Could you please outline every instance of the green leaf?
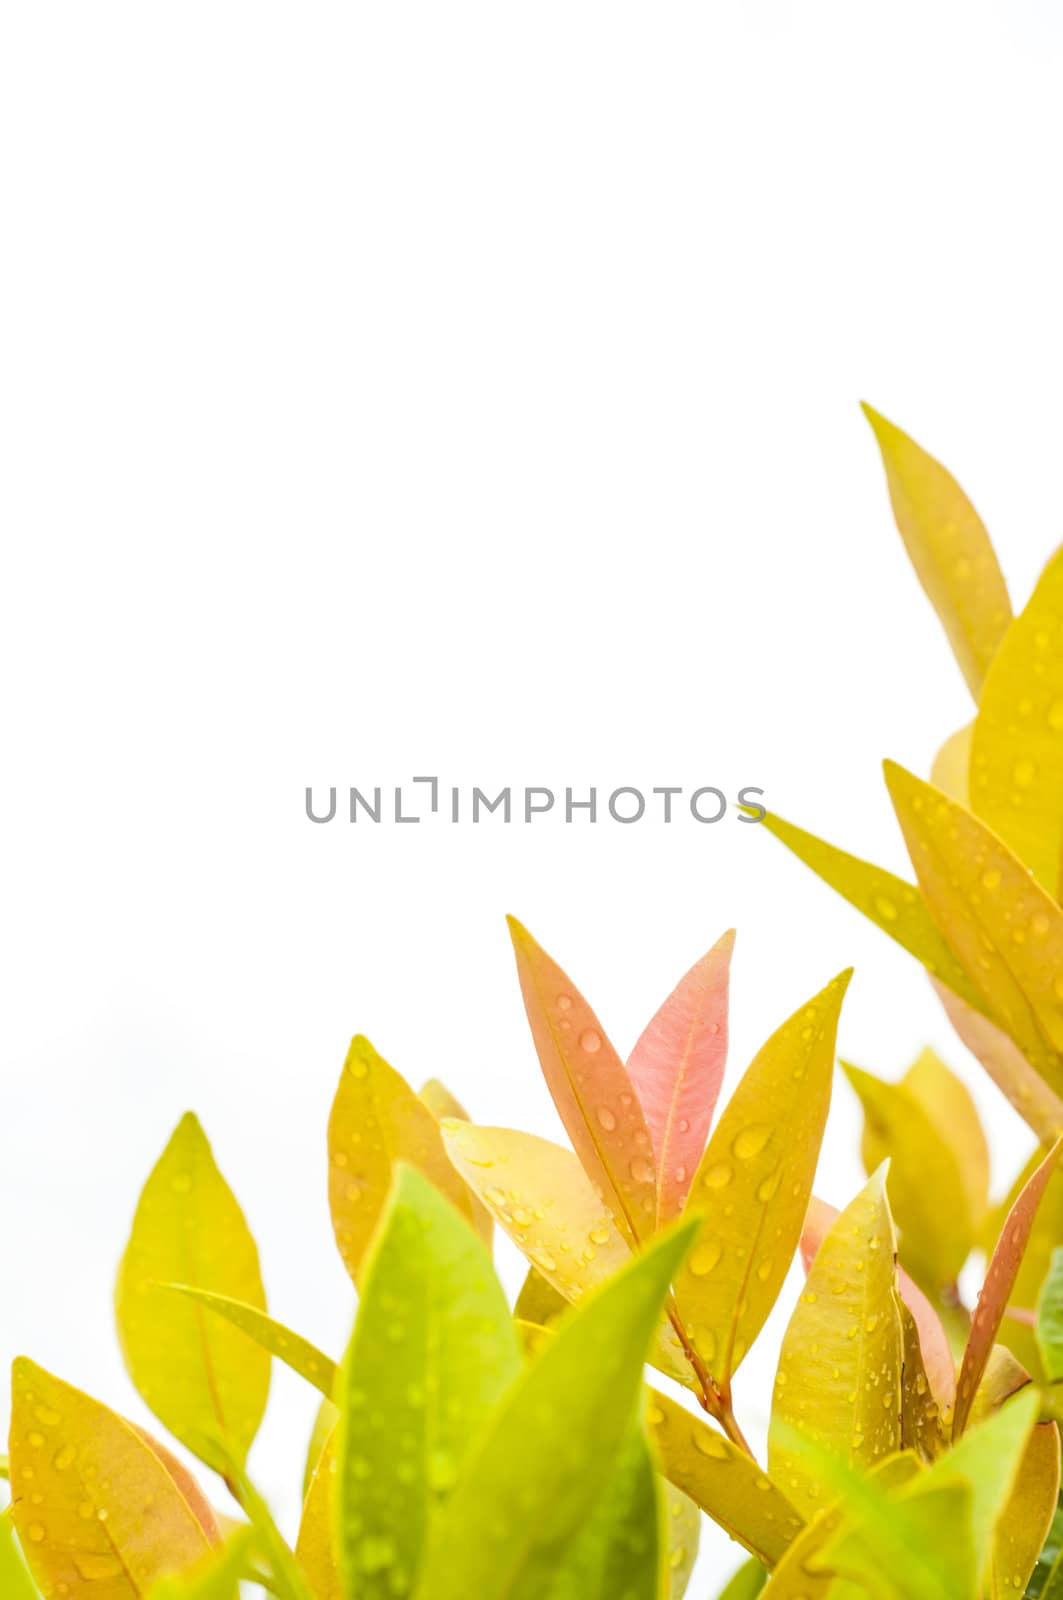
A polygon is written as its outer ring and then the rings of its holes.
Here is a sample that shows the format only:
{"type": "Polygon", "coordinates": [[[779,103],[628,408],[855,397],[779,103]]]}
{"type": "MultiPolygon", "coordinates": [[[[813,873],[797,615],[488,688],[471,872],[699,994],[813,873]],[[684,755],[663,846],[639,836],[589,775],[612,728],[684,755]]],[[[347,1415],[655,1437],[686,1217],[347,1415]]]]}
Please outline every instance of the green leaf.
{"type": "Polygon", "coordinates": [[[632,1245],[650,1236],[656,1227],[657,1203],[655,1168],[651,1135],[628,1071],[609,1041],[598,1018],[567,975],[512,916],[509,925],[525,1007],[544,1078],[572,1144],[590,1180],[599,1187],[625,1239],[632,1245]]]}
{"type": "Polygon", "coordinates": [[[268,1563],[273,1582],[271,1591],[282,1600],[321,1600],[314,1593],[300,1564],[280,1533],[266,1502],[248,1477],[241,1464],[233,1458],[229,1461],[228,1474],[234,1483],[240,1503],[248,1517],[262,1552],[268,1563]]]}
{"type": "Polygon", "coordinates": [[[1011,608],[1007,588],[988,534],[968,498],[951,474],[902,430],[865,404],[863,409],[879,445],[896,523],[920,582],[938,614],[960,668],[976,701],[985,677],[1010,620],[1011,608]]]}
{"type": "Polygon", "coordinates": [[[566,1546],[556,1573],[544,1583],[543,1600],[614,1600],[621,1594],[628,1600],[662,1600],[665,1559],[661,1498],[646,1440],[639,1427],[634,1427],[611,1478],[583,1527],[566,1546]]]}
{"type": "Polygon", "coordinates": [[[767,1570],[757,1559],[751,1558],[738,1569],[720,1593],[719,1600],[753,1600],[760,1594],[768,1580],[767,1570]]]}
{"type": "Polygon", "coordinates": [[[1060,894],[1063,850],[1063,548],[1050,559],[1026,608],[1007,630],[986,678],[972,737],[970,794],[973,809],[1022,861],[1054,899],[1060,894]]]}
{"type": "Polygon", "coordinates": [[[331,1112],[328,1129],[329,1173],[329,1203],[337,1246],[353,1281],[358,1282],[362,1262],[391,1191],[396,1164],[402,1161],[418,1169],[464,1215],[473,1220],[473,1200],[447,1158],[437,1120],[400,1074],[383,1059],[363,1035],[352,1039],[331,1112]]]}
{"type": "Polygon", "coordinates": [[[133,1572],[122,1595],[145,1596],[159,1577],[203,1558],[212,1544],[198,1511],[178,1485],[168,1453],[115,1413],[24,1358],[17,1358],[12,1371],[11,1469],[15,1484],[33,1484],[33,1492],[16,1495],[11,1511],[22,1548],[35,1580],[46,1595],[66,1595],[71,1600],[103,1600],[109,1585],[133,1572]],[[143,1508],[150,1502],[153,1514],[146,1519],[143,1508]]]}
{"type": "Polygon", "coordinates": [[[1026,1589],[1027,1600],[1060,1600],[1063,1595],[1063,1503],[1057,1505],[1044,1545],[1026,1589]]]}
{"type": "Polygon", "coordinates": [[[666,1534],[668,1577],[668,1600],[683,1600],[698,1557],[701,1531],[701,1512],[694,1502],[668,1481],[662,1478],[666,1534]]]}
{"type": "MultiPolygon", "coordinates": [[[[174,1281],[226,1295],[264,1311],[266,1303],[256,1246],[238,1203],[214,1161],[210,1146],[194,1114],[185,1115],[144,1186],[118,1276],[115,1302],[118,1333],[127,1369],[143,1400],[176,1437],[195,1451],[209,1438],[217,1438],[231,1455],[243,1462],[264,1413],[270,1382],[269,1356],[249,1345],[244,1335],[190,1301],[183,1303],[159,1286],[174,1281]]],[[[214,1452],[203,1459],[216,1468],[220,1460],[214,1452]]]]}
{"type": "Polygon", "coordinates": [[[727,1055],[729,974],[736,933],[731,929],[685,975],[641,1033],[626,1066],[653,1140],[657,1177],[657,1218],[660,1225],[681,1213],[692,1176],[703,1154],[723,1077],[727,1055]]]}
{"type": "Polygon", "coordinates": [[[1057,1166],[1063,1143],[1062,1136],[1026,1184],[1013,1205],[989,1263],[985,1280],[973,1317],[959,1376],[953,1426],[956,1438],[962,1433],[1015,1284],[1042,1198],[1057,1166]]]}
{"type": "Polygon", "coordinates": [[[932,916],[981,997],[980,1008],[1003,1028],[1057,1093],[1063,1085],[1063,979],[1063,911],[1032,879],[1024,866],[986,826],[961,806],[893,762],[884,763],[886,781],[915,871],[932,916]]]}
{"type": "Polygon", "coordinates": [[[279,1359],[328,1399],[334,1392],[337,1368],[335,1363],[309,1341],[255,1307],[225,1295],[217,1294],[185,1284],[169,1283],[158,1287],[193,1301],[211,1314],[222,1318],[245,1334],[251,1343],[279,1359]]]}
{"type": "Polygon", "coordinates": [[[401,1163],[378,1236],[364,1262],[362,1291],[354,1332],[337,1391],[341,1412],[337,1442],[338,1544],[341,1573],[360,1600],[390,1600],[415,1582],[430,1525],[459,1476],[465,1457],[496,1405],[522,1369],[522,1360],[507,1303],[484,1246],[471,1227],[417,1170],[401,1163]]]}
{"type": "Polygon", "coordinates": [[[721,1433],[664,1394],[653,1390],[647,1416],[648,1434],[663,1474],[732,1537],[767,1566],[774,1566],[802,1527],[802,1517],[774,1480],[721,1433]]]}
{"type": "Polygon", "coordinates": [[[534,1600],[557,1569],[561,1550],[589,1517],[611,1477],[637,1415],[643,1363],[671,1281],[696,1231],[691,1224],[680,1224],[664,1233],[566,1320],[502,1402],[436,1528],[418,1600],[534,1600]]]}
{"type": "Polygon", "coordinates": [[[30,1575],[16,1540],[10,1514],[0,1514],[0,1592],[6,1600],[41,1600],[40,1594],[30,1575]]]}
{"type": "Polygon", "coordinates": [[[809,1473],[805,1451],[795,1454],[786,1442],[796,1431],[842,1462],[865,1470],[901,1448],[901,1331],[895,1296],[894,1233],[885,1192],[885,1172],[882,1168],[846,1208],[825,1237],[809,1269],[806,1285],[784,1335],[775,1385],[769,1440],[769,1464],[773,1477],[786,1485],[801,1513],[812,1515],[822,1506],[820,1481],[809,1473]]]}
{"type": "Polygon", "coordinates": [[[151,1591],[150,1600],[239,1600],[238,1582],[250,1571],[254,1532],[248,1527],[239,1527],[227,1542],[182,1575],[162,1579],[151,1591]]]}
{"type": "Polygon", "coordinates": [[[690,1189],[686,1214],[705,1216],[698,1242],[677,1279],[676,1300],[691,1341],[719,1385],[725,1388],[759,1332],[783,1284],[800,1237],[830,1103],[838,1015],[850,975],[844,972],[788,1020],[764,1045],[740,1081],[711,1138],[690,1189]]]}
{"type": "Polygon", "coordinates": [[[1036,1337],[1045,1375],[1050,1382],[1057,1382],[1063,1379],[1063,1247],[1057,1247],[1052,1253],[1049,1270],[1042,1287],[1037,1307],[1036,1337]]]}

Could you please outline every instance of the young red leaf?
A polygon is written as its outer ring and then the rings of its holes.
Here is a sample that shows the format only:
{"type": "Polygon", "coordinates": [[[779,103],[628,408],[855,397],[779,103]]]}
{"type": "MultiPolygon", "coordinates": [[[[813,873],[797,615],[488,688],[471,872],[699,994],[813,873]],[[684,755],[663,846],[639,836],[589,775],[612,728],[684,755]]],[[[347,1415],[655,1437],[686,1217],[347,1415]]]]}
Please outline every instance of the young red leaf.
{"type": "Polygon", "coordinates": [[[546,1082],[568,1135],[592,1182],[600,1188],[624,1235],[633,1246],[654,1232],[657,1208],[655,1172],[651,1135],[627,1071],[589,1005],[562,970],[518,921],[508,918],[526,1011],[546,1082]]]}
{"type": "Polygon", "coordinates": [[[727,1054],[729,969],[736,934],[731,929],[689,970],[646,1027],[629,1057],[627,1068],[644,1113],[653,1143],[658,1183],[657,1210],[658,1224],[679,1214],[705,1146],[723,1077],[727,1054]]]}
{"type": "Polygon", "coordinates": [[[1017,1276],[1042,1197],[1056,1167],[1063,1145],[1062,1136],[1054,1145],[1022,1190],[1014,1203],[989,1263],[987,1274],[974,1314],[960,1372],[954,1418],[954,1436],[959,1437],[966,1425],[974,1398],[987,1364],[1017,1276]]]}

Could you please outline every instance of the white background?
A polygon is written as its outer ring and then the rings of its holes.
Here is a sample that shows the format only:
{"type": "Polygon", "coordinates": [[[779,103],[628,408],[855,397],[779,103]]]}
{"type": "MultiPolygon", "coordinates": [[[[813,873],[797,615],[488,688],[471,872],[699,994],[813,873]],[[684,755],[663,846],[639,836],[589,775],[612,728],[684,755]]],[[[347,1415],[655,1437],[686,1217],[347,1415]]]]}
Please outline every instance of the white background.
{"type": "MultiPolygon", "coordinates": [[[[760,784],[777,809],[895,867],[903,861],[877,768],[887,752],[924,772],[939,741],[969,715],[966,691],[893,531],[876,454],[856,401],[866,396],[951,464],[995,534],[1016,601],[1024,599],[1061,526],[1060,11],[1050,4],[724,4],[58,5],[13,2],[0,18],[0,399],[4,725],[0,1163],[5,1222],[0,1357],[23,1351],[137,1416],[111,1328],[111,1283],[137,1190],[181,1111],[197,1108],[259,1237],[274,1310],[335,1351],[347,1335],[353,1299],[331,1241],[325,1197],[324,1122],[350,1032],[363,1029],[408,1077],[444,1076],[482,1120],[555,1130],[526,1031],[502,917],[513,909],[569,967],[625,1051],[674,980],[729,924],[738,925],[731,1081],[770,1029],[844,964],[858,966],[842,1025],[842,1053],[889,1076],[931,1039],[966,1073],[992,1122],[998,1183],[1025,1152],[1025,1135],[950,1036],[919,971],[757,829],[737,825],[312,827],[303,816],[303,786],[388,783],[426,772],[463,785],[760,784]]],[[[280,1376],[254,1466],[292,1526],[312,1399],[280,1376]]],[[[819,1187],[841,1201],[857,1184],[852,1096],[839,1086],[819,1187]]],[[[740,1414],[761,1436],[778,1322],[738,1379],[740,1414]]],[[[737,1554],[712,1535],[695,1595],[704,1600],[737,1554]]]]}

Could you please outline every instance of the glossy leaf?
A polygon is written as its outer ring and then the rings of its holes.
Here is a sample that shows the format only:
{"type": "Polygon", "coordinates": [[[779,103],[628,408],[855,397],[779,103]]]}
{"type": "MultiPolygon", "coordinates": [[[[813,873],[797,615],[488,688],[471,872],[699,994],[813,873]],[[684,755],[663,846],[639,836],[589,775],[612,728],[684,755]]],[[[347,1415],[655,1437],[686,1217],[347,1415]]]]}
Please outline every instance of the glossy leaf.
{"type": "Polygon", "coordinates": [[[340,1575],[335,1538],[337,1493],[336,1480],[337,1458],[337,1431],[335,1427],[325,1442],[307,1487],[295,1550],[295,1556],[308,1579],[316,1600],[347,1600],[340,1575]]]}
{"type": "Polygon", "coordinates": [[[992,1349],[970,1410],[969,1425],[972,1426],[987,1419],[1002,1407],[1007,1400],[1031,1383],[1031,1375],[1004,1344],[995,1344],[992,1349]]]}
{"type": "Polygon", "coordinates": [[[358,1282],[361,1264],[390,1193],[396,1164],[402,1161],[420,1170],[458,1210],[472,1220],[472,1198],[448,1160],[435,1116],[395,1069],[382,1058],[363,1035],[352,1039],[330,1115],[328,1130],[330,1208],[337,1245],[351,1278],[358,1282]]]}
{"type": "Polygon", "coordinates": [[[903,431],[866,404],[863,408],[882,454],[895,521],[918,577],[937,613],[975,701],[1011,618],[1011,605],[1003,576],[984,524],[953,476],[903,431]]]}
{"type": "Polygon", "coordinates": [[[564,1323],[503,1400],[437,1526],[418,1600],[533,1600],[557,1569],[559,1552],[589,1516],[614,1471],[637,1414],[643,1364],[668,1288],[695,1230],[681,1224],[663,1234],[564,1323]]]}
{"type": "Polygon", "coordinates": [[[523,1366],[507,1303],[484,1247],[470,1225],[416,1169],[400,1164],[378,1237],[364,1263],[363,1285],[355,1328],[337,1392],[341,1412],[337,1439],[338,1547],[341,1569],[350,1590],[366,1600],[389,1600],[415,1583],[432,1520],[460,1475],[465,1455],[523,1366]]]}
{"type": "Polygon", "coordinates": [[[335,1363],[309,1341],[255,1307],[233,1298],[183,1284],[167,1284],[159,1286],[192,1301],[211,1315],[222,1318],[245,1334],[253,1345],[276,1357],[315,1388],[327,1399],[333,1395],[337,1370],[335,1363]]]}
{"type": "Polygon", "coordinates": [[[303,1497],[305,1501],[314,1474],[321,1459],[325,1447],[335,1428],[339,1414],[338,1407],[330,1400],[323,1397],[316,1413],[307,1447],[303,1481],[303,1497]]]}
{"type": "Polygon", "coordinates": [[[973,723],[969,723],[949,737],[939,749],[931,767],[930,780],[933,785],[964,805],[969,807],[969,781],[971,750],[974,728],[973,723]]]}
{"type": "Polygon", "coordinates": [[[1052,1254],[1049,1270],[1042,1287],[1037,1307],[1036,1337],[1045,1375],[1050,1382],[1063,1381],[1063,1248],[1056,1247],[1052,1254]]]}
{"type": "Polygon", "coordinates": [[[566,1546],[557,1571],[545,1581],[542,1600],[615,1600],[619,1594],[630,1600],[663,1600],[666,1555],[661,1499],[650,1455],[640,1427],[634,1427],[611,1478],[582,1528],[566,1546]]]}
{"type": "Polygon", "coordinates": [[[888,788],[918,878],[932,915],[982,998],[981,1008],[1003,1027],[1057,1092],[1063,1084],[1063,1068],[1058,1053],[1063,1046],[1063,961],[1063,911],[1031,878],[1020,861],[971,813],[891,761],[884,766],[888,788]]]}
{"type": "Polygon", "coordinates": [[[657,1178],[657,1218],[659,1224],[680,1214],[694,1173],[703,1154],[721,1086],[727,1057],[729,970],[736,935],[731,930],[689,970],[642,1033],[626,1066],[644,1113],[653,1143],[657,1178]]]}
{"type": "MultiPolygon", "coordinates": [[[[547,1283],[569,1302],[578,1302],[587,1291],[611,1277],[631,1259],[629,1250],[609,1209],[598,1196],[574,1153],[550,1142],[518,1131],[447,1121],[442,1127],[447,1150],[458,1172],[491,1209],[493,1216],[547,1283]]],[[[662,1325],[651,1356],[653,1363],[680,1382],[691,1384],[693,1376],[674,1334],[662,1325]]]]}
{"type": "Polygon", "coordinates": [[[820,1506],[820,1483],[808,1475],[804,1454],[796,1454],[786,1445],[787,1430],[796,1430],[844,1462],[865,1470],[901,1448],[901,1331],[895,1299],[894,1232],[885,1193],[885,1171],[879,1171],[840,1216],[822,1242],[809,1269],[806,1284],[784,1336],[775,1385],[769,1441],[769,1464],[773,1477],[787,1486],[800,1512],[812,1515],[820,1506]]]}
{"type": "Polygon", "coordinates": [[[15,1538],[10,1514],[0,1514],[0,1592],[6,1600],[41,1600],[40,1594],[31,1577],[15,1538]]]}
{"type": "Polygon", "coordinates": [[[11,1510],[23,1551],[34,1578],[45,1594],[69,1596],[69,1600],[117,1600],[148,1595],[158,1578],[198,1561],[211,1549],[207,1534],[159,1453],[139,1432],[110,1410],[22,1357],[13,1366],[10,1454],[14,1482],[33,1484],[32,1492],[16,1496],[11,1510]],[[144,1517],[144,1505],[151,1504],[152,1516],[144,1517]]]}
{"type": "Polygon", "coordinates": [[[837,1022],[850,974],[844,972],[789,1019],[764,1045],[740,1081],[711,1138],[688,1195],[688,1213],[705,1217],[699,1239],[676,1283],[676,1299],[691,1341],[719,1384],[726,1386],[759,1332],[778,1295],[799,1241],[830,1103],[837,1022]]]}
{"type": "MultiPolygon", "coordinates": [[[[897,1269],[897,1286],[901,1299],[911,1313],[917,1328],[922,1359],[934,1397],[942,1411],[950,1408],[955,1398],[956,1370],[949,1339],[939,1316],[923,1292],[901,1267],[897,1269]]],[[[840,1214],[836,1208],[813,1196],[809,1208],[801,1238],[801,1250],[806,1273],[824,1238],[840,1214]]]]}
{"type": "Polygon", "coordinates": [[[653,1391],[646,1424],[659,1466],[668,1479],[716,1522],[725,1532],[768,1566],[773,1566],[802,1527],[802,1518],[782,1489],[752,1460],[715,1429],[666,1395],[653,1391]]]}
{"type": "Polygon", "coordinates": [[[1026,1059],[1019,1047],[1004,1031],[942,984],[934,982],[934,987],[946,1013],[959,1038],[976,1058],[1012,1106],[1033,1130],[1043,1144],[1050,1145],[1063,1131],[1063,1103],[1042,1076],[1026,1059]]]}
{"type": "Polygon", "coordinates": [[[901,1330],[902,1368],[901,1397],[901,1441],[904,1449],[913,1451],[924,1461],[936,1460],[947,1447],[948,1441],[941,1408],[928,1377],[915,1318],[899,1294],[897,1298],[901,1330]]]}
{"type": "Polygon", "coordinates": [[[668,1579],[667,1589],[669,1600],[681,1600],[687,1590],[698,1556],[701,1532],[701,1512],[691,1499],[669,1482],[662,1479],[668,1579]]]}
{"type": "Polygon", "coordinates": [[[951,989],[977,1008],[982,1005],[981,995],[949,948],[917,888],[891,873],[831,845],[769,811],[760,826],[773,835],[822,880],[867,917],[951,989]]]}
{"type": "Polygon", "coordinates": [[[1029,1436],[1011,1493],[997,1524],[992,1558],[995,1593],[1001,1596],[1024,1592],[1054,1519],[1060,1489],[1060,1435],[1055,1423],[1034,1427],[1029,1436]]]}
{"type": "Polygon", "coordinates": [[[755,1600],[762,1591],[768,1579],[768,1573],[764,1566],[753,1557],[738,1569],[720,1593],[718,1600],[755,1600]]]}
{"type": "Polygon", "coordinates": [[[185,1303],[159,1286],[174,1281],[230,1296],[265,1312],[266,1303],[256,1246],[238,1203],[217,1166],[198,1120],[190,1113],[182,1119],[143,1189],[118,1275],[116,1305],[118,1333],[127,1369],[143,1400],[177,1438],[216,1467],[218,1455],[203,1444],[214,1437],[239,1461],[244,1459],[264,1413],[270,1382],[270,1358],[249,1344],[244,1335],[189,1300],[185,1303]]]}
{"type": "MultiPolygon", "coordinates": [[[[429,1108],[438,1123],[446,1119],[470,1121],[469,1115],[462,1104],[439,1079],[430,1079],[424,1083],[419,1091],[419,1097],[429,1108]]],[[[490,1213],[474,1195],[470,1195],[472,1217],[477,1231],[488,1246],[493,1242],[493,1222],[490,1213]]]]}
{"type": "Polygon", "coordinates": [[[954,1418],[954,1431],[957,1436],[962,1433],[974,1396],[982,1377],[1015,1283],[1042,1197],[1056,1167],[1063,1145],[1063,1137],[1053,1147],[1016,1199],[989,1263],[985,1282],[979,1297],[961,1367],[954,1418]]]}
{"type": "Polygon", "coordinates": [[[508,919],[525,1007],[544,1077],[572,1145],[592,1183],[599,1185],[624,1237],[632,1245],[652,1234],[656,1221],[656,1184],[651,1135],[629,1075],[593,1011],[565,973],[515,919],[508,919]]]}
{"type": "Polygon", "coordinates": [[[1029,869],[1053,898],[1060,896],[1063,849],[1063,552],[1060,548],[1047,565],[1026,608],[1007,630],[985,682],[974,727],[971,757],[971,798],[974,810],[1029,869]]]}
{"type": "Polygon", "coordinates": [[[249,1527],[241,1527],[234,1532],[224,1545],[213,1551],[181,1576],[164,1578],[151,1589],[150,1600],[239,1600],[238,1582],[249,1571],[253,1550],[253,1533],[249,1527]]]}
{"type": "Polygon", "coordinates": [[[906,1083],[890,1084],[846,1062],[841,1066],[860,1100],[865,1116],[862,1151],[865,1170],[871,1174],[888,1158],[887,1194],[899,1235],[901,1257],[908,1271],[933,1299],[955,1283],[975,1241],[979,1218],[973,1214],[964,1175],[956,1151],[906,1083]],[[942,1194],[950,1198],[943,1206],[942,1194]]]}

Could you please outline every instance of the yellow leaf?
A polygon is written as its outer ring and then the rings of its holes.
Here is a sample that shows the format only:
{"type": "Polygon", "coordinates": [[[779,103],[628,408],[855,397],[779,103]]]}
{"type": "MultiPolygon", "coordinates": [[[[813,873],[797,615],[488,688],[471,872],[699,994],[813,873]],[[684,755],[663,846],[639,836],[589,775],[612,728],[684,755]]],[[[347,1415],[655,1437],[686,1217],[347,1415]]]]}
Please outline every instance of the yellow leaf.
{"type": "Polygon", "coordinates": [[[977,1220],[972,1214],[957,1154],[905,1082],[890,1084],[843,1061],[843,1070],[860,1100],[865,1115],[862,1154],[866,1172],[872,1173],[889,1159],[887,1188],[891,1210],[899,1232],[901,1260],[909,1273],[933,1300],[940,1300],[943,1292],[953,1287],[975,1241],[977,1220]],[[942,1195],[948,1195],[950,1203],[942,1205],[942,1195]]]}
{"type": "MultiPolygon", "coordinates": [[[[579,1301],[588,1290],[613,1276],[630,1258],[630,1251],[607,1205],[600,1199],[575,1154],[551,1142],[517,1131],[447,1120],[441,1127],[447,1150],[458,1172],[491,1210],[494,1218],[542,1276],[568,1302],[579,1301]]],[[[672,1330],[661,1327],[650,1358],[659,1369],[689,1386],[694,1379],[672,1330]]]]}
{"type": "Polygon", "coordinates": [[[932,1461],[942,1454],[948,1445],[941,1411],[927,1374],[916,1319],[903,1299],[898,1293],[897,1306],[901,1326],[902,1342],[901,1432],[903,1448],[914,1451],[923,1460],[932,1461]]]}
{"type": "Polygon", "coordinates": [[[241,1300],[264,1312],[266,1305],[257,1250],[240,1207],[216,1165],[209,1144],[195,1116],[184,1116],[143,1189],[118,1277],[115,1300],[118,1333],[127,1369],[143,1400],[178,1439],[220,1471],[225,1468],[207,1441],[215,1438],[237,1459],[243,1461],[264,1413],[270,1381],[270,1357],[249,1345],[244,1335],[190,1301],[184,1303],[160,1286],[174,1280],[241,1300]]]}
{"type": "Polygon", "coordinates": [[[984,678],[1012,615],[1007,588],[989,537],[972,504],[951,474],[899,428],[865,404],[863,408],[880,448],[896,523],[920,582],[937,612],[972,695],[977,699],[984,678]]]}
{"type": "MultiPolygon", "coordinates": [[[[445,1119],[471,1120],[465,1108],[439,1079],[430,1079],[423,1084],[419,1092],[419,1098],[426,1104],[438,1123],[445,1119]]],[[[474,1195],[470,1195],[473,1221],[482,1239],[490,1247],[493,1237],[493,1223],[490,1213],[474,1195]]]]}
{"type": "Polygon", "coordinates": [[[680,1314],[697,1352],[724,1390],[759,1332],[779,1292],[800,1239],[830,1102],[837,1021],[850,974],[844,972],[796,1013],[766,1042],[740,1081],[711,1138],[689,1192],[685,1215],[703,1214],[705,1219],[697,1241],[674,1286],[680,1314]]]}
{"type": "Polygon", "coordinates": [[[651,1235],[656,1227],[657,1197],[652,1138],[631,1079],[592,1009],[567,975],[513,917],[508,919],[525,1007],[544,1078],[572,1144],[592,1182],[599,1185],[625,1238],[633,1245],[651,1235]]]}
{"type": "Polygon", "coordinates": [[[334,1426],[321,1452],[306,1493],[295,1550],[296,1558],[309,1581],[316,1600],[347,1600],[340,1577],[336,1552],[335,1521],[337,1454],[337,1434],[334,1426]]]}
{"type": "Polygon", "coordinates": [[[759,1466],[721,1434],[667,1396],[651,1390],[646,1427],[663,1474],[739,1543],[770,1567],[778,1561],[802,1527],[802,1518],[787,1496],[759,1466]]]}
{"type": "Polygon", "coordinates": [[[74,1600],[128,1600],[147,1595],[158,1578],[196,1563],[211,1549],[206,1533],[158,1452],[131,1425],[105,1407],[21,1357],[13,1365],[10,1462],[15,1483],[32,1485],[32,1491],[18,1494],[13,1504],[14,1521],[32,1574],[44,1593],[74,1600]]]}
{"type": "Polygon", "coordinates": [[[1063,1103],[1040,1074],[1026,1059],[1018,1045],[986,1017],[944,986],[931,980],[949,1020],[963,1044],[969,1049],[1012,1106],[1033,1130],[1045,1146],[1050,1146],[1063,1130],[1063,1103]]]}
{"type": "Polygon", "coordinates": [[[1059,549],[1048,564],[1026,608],[1008,629],[984,684],[974,729],[971,757],[971,799],[975,812],[999,835],[1054,899],[1060,895],[1063,852],[1063,549],[1059,549]]]}
{"type": "Polygon", "coordinates": [[[942,745],[932,763],[930,777],[935,786],[969,808],[969,775],[974,724],[970,723],[955,732],[942,745]]]}
{"type": "Polygon", "coordinates": [[[1063,1066],[1058,1053],[1063,1047],[1063,911],[1035,882],[1006,846],[969,812],[894,763],[884,763],[888,788],[916,873],[932,915],[981,996],[980,1008],[1003,1027],[1056,1092],[1063,1087],[1063,1066]]]}
{"type": "Polygon", "coordinates": [[[761,824],[822,880],[867,917],[951,989],[977,1008],[982,1005],[980,994],[950,950],[917,888],[891,873],[831,845],[770,812],[761,824]]]}
{"type": "Polygon", "coordinates": [[[663,1484],[664,1517],[668,1544],[667,1556],[669,1581],[668,1586],[669,1600],[681,1600],[687,1590],[698,1554],[701,1528],[701,1514],[699,1508],[684,1494],[668,1481],[663,1484]]]}
{"type": "Polygon", "coordinates": [[[1031,1376],[1005,1345],[996,1343],[992,1348],[970,1410],[970,1423],[972,1427],[987,1419],[1002,1407],[1005,1401],[1031,1383],[1031,1376]]]}
{"type": "Polygon", "coordinates": [[[1054,1422],[1034,1427],[1030,1434],[1015,1482],[994,1534],[992,1569],[994,1596],[1024,1594],[1048,1534],[1057,1506],[1060,1484],[1060,1435],[1054,1422]]]}
{"type": "Polygon", "coordinates": [[[405,1162],[417,1168],[471,1222],[473,1201],[447,1157],[435,1116],[400,1075],[377,1052],[363,1035],[352,1040],[331,1112],[328,1129],[330,1210],[338,1248],[350,1275],[357,1282],[360,1265],[390,1193],[396,1162],[405,1162]]]}
{"type": "Polygon", "coordinates": [[[864,1470],[901,1449],[901,1332],[895,1297],[894,1232],[885,1193],[885,1172],[881,1169],[842,1213],[819,1248],[783,1340],[773,1399],[768,1461],[773,1476],[792,1494],[799,1511],[811,1516],[819,1507],[819,1484],[804,1455],[793,1448],[789,1435],[793,1429],[812,1439],[847,1464],[864,1470]]]}
{"type": "Polygon", "coordinates": [[[976,1106],[965,1084],[931,1048],[924,1048],[901,1080],[905,1089],[915,1097],[931,1120],[942,1138],[950,1143],[958,1161],[963,1186],[974,1227],[980,1226],[987,1210],[990,1176],[990,1159],[988,1143],[976,1106]]]}
{"type": "Polygon", "coordinates": [[[232,1298],[182,1284],[160,1285],[176,1295],[184,1296],[213,1315],[223,1318],[246,1334],[249,1341],[280,1360],[317,1390],[327,1400],[333,1396],[337,1370],[334,1362],[309,1341],[286,1326],[250,1305],[232,1298]]]}

